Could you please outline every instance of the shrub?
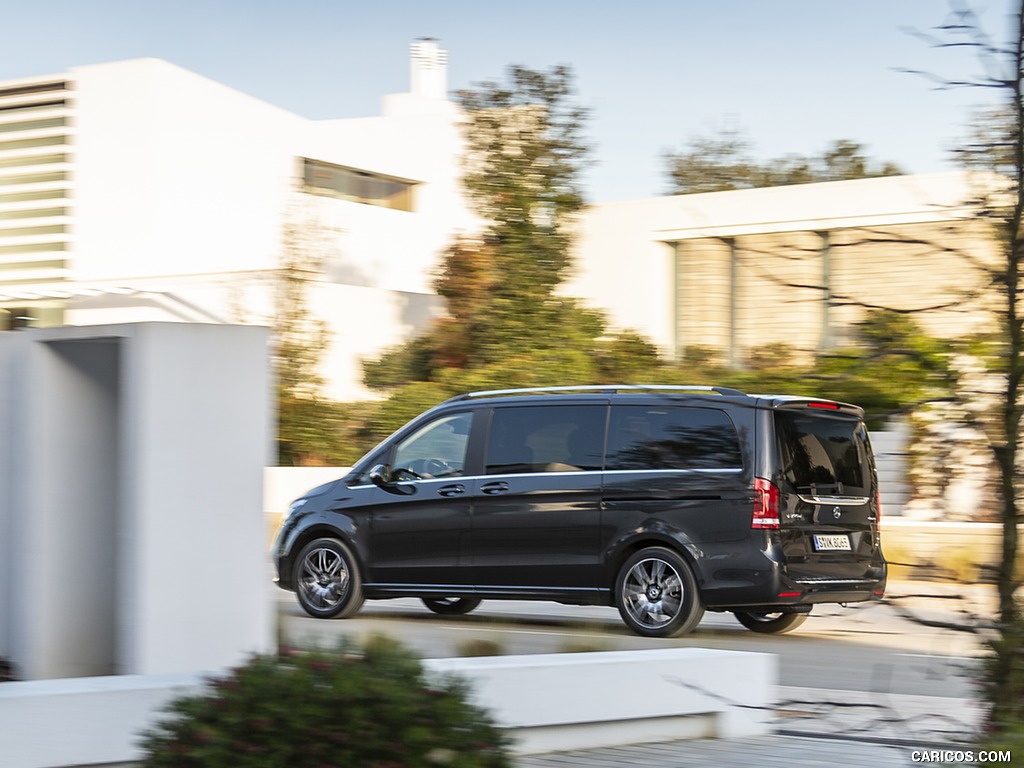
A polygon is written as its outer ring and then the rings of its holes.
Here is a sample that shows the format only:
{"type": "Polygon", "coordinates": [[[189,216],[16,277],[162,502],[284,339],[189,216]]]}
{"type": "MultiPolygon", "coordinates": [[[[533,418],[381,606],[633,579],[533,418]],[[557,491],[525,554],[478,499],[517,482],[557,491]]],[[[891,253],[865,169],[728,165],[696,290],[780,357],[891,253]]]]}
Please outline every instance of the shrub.
{"type": "Polygon", "coordinates": [[[483,638],[473,638],[461,641],[456,646],[456,654],[461,657],[478,657],[499,656],[505,654],[505,648],[502,642],[498,640],[483,638]]]}
{"type": "Polygon", "coordinates": [[[325,768],[329,767],[420,768],[502,768],[509,765],[504,738],[485,712],[468,703],[466,685],[455,678],[429,678],[416,658],[393,641],[377,639],[360,646],[345,640],[336,650],[283,650],[279,656],[257,656],[225,676],[213,679],[207,692],[179,699],[167,707],[170,716],[142,735],[142,746],[146,755],[141,765],[150,768],[325,768]]]}

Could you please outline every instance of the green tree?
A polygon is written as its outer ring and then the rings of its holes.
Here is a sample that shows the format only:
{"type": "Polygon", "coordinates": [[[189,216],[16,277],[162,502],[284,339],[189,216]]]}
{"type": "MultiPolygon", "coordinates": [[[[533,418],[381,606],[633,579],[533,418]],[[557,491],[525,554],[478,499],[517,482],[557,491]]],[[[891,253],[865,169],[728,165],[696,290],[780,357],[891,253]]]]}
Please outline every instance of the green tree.
{"type": "Polygon", "coordinates": [[[998,469],[1002,544],[997,571],[998,613],[991,655],[985,668],[990,715],[988,741],[1002,741],[1024,749],[1024,616],[1018,594],[1022,581],[1018,566],[1023,478],[1021,467],[1020,437],[1024,407],[1024,273],[1024,52],[1024,3],[1017,2],[1013,14],[1011,27],[1004,42],[995,42],[984,29],[970,5],[955,6],[952,15],[930,35],[920,34],[927,42],[940,47],[971,50],[981,65],[981,75],[967,80],[949,79],[927,74],[942,87],[977,87],[996,95],[996,105],[982,113],[956,154],[970,170],[986,172],[974,175],[974,199],[969,201],[997,247],[994,262],[977,266],[988,274],[994,294],[996,329],[987,345],[976,345],[972,352],[987,365],[987,375],[980,377],[983,389],[967,395],[973,399],[990,396],[997,407],[973,409],[973,422],[983,430],[998,469]]]}
{"type": "Polygon", "coordinates": [[[762,162],[753,159],[750,153],[752,144],[738,128],[730,127],[715,135],[700,135],[691,137],[684,151],[663,153],[671,194],[687,194],[886,176],[902,174],[902,170],[894,163],[875,164],[865,156],[863,145],[847,139],[834,140],[819,156],[792,154],[762,162]]]}
{"type": "Polygon", "coordinates": [[[447,314],[416,339],[386,351],[382,358],[364,363],[365,384],[391,393],[391,399],[379,408],[370,432],[375,435],[396,427],[417,402],[424,408],[445,394],[468,390],[549,384],[564,381],[594,381],[617,364],[652,354],[625,337],[607,335],[604,315],[556,292],[571,268],[572,222],[584,205],[581,178],[590,151],[583,133],[588,111],[573,103],[573,79],[570,70],[562,65],[543,72],[513,65],[504,82],[488,81],[458,95],[465,113],[463,186],[472,205],[485,224],[478,236],[459,238],[446,250],[433,287],[446,300],[447,314]]]}
{"type": "Polygon", "coordinates": [[[329,334],[324,321],[316,318],[309,309],[309,285],[319,277],[327,246],[326,233],[315,221],[302,221],[291,215],[283,226],[280,258],[274,287],[273,360],[277,392],[278,439],[278,464],[284,465],[321,464],[331,462],[338,450],[338,423],[340,419],[336,405],[322,396],[324,380],[319,372],[320,362],[329,342],[329,334]]]}
{"type": "Polygon", "coordinates": [[[565,331],[592,324],[592,318],[574,304],[554,296],[570,267],[571,223],[584,204],[580,177],[590,151],[582,133],[588,112],[573,103],[573,79],[570,69],[560,65],[546,72],[513,65],[505,82],[488,81],[458,95],[467,116],[465,135],[467,147],[463,183],[471,203],[487,224],[473,252],[463,253],[463,261],[470,257],[478,263],[477,284],[484,286],[484,293],[464,295],[456,263],[449,260],[438,281],[437,290],[453,304],[455,320],[471,315],[474,321],[467,329],[472,351],[469,359],[472,364],[493,364],[511,352],[560,346],[565,331]]]}

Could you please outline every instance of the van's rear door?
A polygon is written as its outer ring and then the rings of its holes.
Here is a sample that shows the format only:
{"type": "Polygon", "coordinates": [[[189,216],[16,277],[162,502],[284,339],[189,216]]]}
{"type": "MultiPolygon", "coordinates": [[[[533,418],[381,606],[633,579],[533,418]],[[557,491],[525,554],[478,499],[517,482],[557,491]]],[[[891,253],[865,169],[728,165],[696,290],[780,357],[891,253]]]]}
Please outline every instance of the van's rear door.
{"type": "Polygon", "coordinates": [[[783,549],[788,575],[794,580],[804,582],[836,582],[878,579],[881,556],[878,535],[878,491],[876,471],[862,411],[857,407],[825,401],[792,401],[777,406],[773,414],[779,463],[777,481],[780,491],[780,518],[783,549]]]}

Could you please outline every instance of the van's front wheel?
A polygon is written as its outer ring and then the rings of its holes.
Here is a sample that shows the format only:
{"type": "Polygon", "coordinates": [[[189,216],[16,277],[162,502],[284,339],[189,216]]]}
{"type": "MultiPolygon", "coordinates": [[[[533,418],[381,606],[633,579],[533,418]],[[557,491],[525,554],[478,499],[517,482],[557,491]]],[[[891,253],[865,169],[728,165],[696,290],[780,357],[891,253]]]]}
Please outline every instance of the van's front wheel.
{"type": "Polygon", "coordinates": [[[316,618],[347,618],[355,614],[363,604],[362,584],[357,562],[349,549],[337,539],[322,538],[310,542],[302,549],[296,561],[294,579],[298,601],[307,614],[316,618]]]}
{"type": "Polygon", "coordinates": [[[627,559],[620,569],[615,586],[616,603],[624,623],[636,634],[651,637],[669,637],[687,633],[695,629],[703,615],[704,609],[697,588],[696,581],[688,565],[675,551],[661,547],[649,547],[635,553],[627,559]]]}
{"type": "Polygon", "coordinates": [[[738,611],[733,614],[741,624],[748,629],[755,632],[769,634],[780,634],[796,629],[804,623],[809,613],[752,612],[742,612],[738,611]]]}

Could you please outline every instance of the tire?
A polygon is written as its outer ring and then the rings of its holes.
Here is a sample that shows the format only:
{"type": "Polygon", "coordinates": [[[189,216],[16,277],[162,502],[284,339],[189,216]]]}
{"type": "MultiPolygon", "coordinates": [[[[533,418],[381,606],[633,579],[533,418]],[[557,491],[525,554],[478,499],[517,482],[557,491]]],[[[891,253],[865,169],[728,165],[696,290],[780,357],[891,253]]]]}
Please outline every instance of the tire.
{"type": "Polygon", "coordinates": [[[302,548],[296,561],[294,576],[295,589],[299,604],[307,614],[316,618],[347,618],[357,613],[363,603],[362,582],[357,562],[348,547],[336,539],[322,538],[309,542],[302,548]]]}
{"type": "Polygon", "coordinates": [[[421,598],[425,606],[431,611],[440,615],[462,615],[470,612],[480,605],[482,599],[472,598],[421,598]]]}
{"type": "Polygon", "coordinates": [[[733,613],[739,623],[751,631],[767,634],[779,634],[791,631],[801,626],[809,615],[809,613],[784,613],[767,611],[763,612],[744,612],[738,611],[733,613]]]}
{"type": "Polygon", "coordinates": [[[626,560],[620,570],[615,583],[615,601],[623,621],[634,633],[649,637],[671,637],[693,631],[701,620],[704,610],[693,573],[682,557],[672,550],[662,547],[649,547],[635,553],[626,560]]]}

